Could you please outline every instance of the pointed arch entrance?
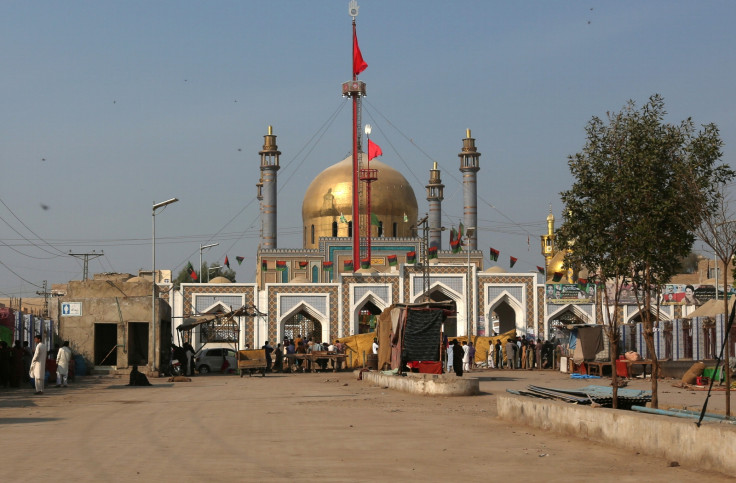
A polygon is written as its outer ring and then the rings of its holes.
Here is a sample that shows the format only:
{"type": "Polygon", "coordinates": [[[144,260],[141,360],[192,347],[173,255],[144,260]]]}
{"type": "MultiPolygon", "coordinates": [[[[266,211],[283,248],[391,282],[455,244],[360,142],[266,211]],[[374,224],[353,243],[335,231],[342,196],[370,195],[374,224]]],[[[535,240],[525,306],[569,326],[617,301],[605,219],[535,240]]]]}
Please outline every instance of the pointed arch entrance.
{"type": "Polygon", "coordinates": [[[457,306],[455,300],[439,288],[438,288],[431,292],[429,297],[431,302],[449,302],[451,305],[452,315],[448,315],[444,323],[444,333],[447,338],[450,339],[458,336],[457,306]]]}
{"type": "MultiPolygon", "coordinates": [[[[490,319],[497,321],[498,325],[497,333],[501,334],[516,329],[516,311],[505,301],[501,301],[492,311],[492,315],[490,319]]],[[[490,329],[496,331],[495,327],[490,329]]]]}
{"type": "Polygon", "coordinates": [[[377,306],[372,300],[367,300],[362,306],[358,308],[358,315],[357,320],[358,324],[357,333],[360,334],[372,332],[376,330],[376,325],[378,317],[382,312],[382,309],[377,306]]]}
{"type": "Polygon", "coordinates": [[[587,314],[578,307],[574,305],[569,305],[562,308],[550,316],[547,321],[547,338],[550,339],[556,338],[561,341],[563,346],[569,342],[570,332],[565,326],[569,325],[590,324],[592,321],[588,314],[587,314]]]}
{"type": "Polygon", "coordinates": [[[300,336],[305,340],[312,338],[317,341],[322,342],[322,324],[314,317],[304,310],[300,310],[283,321],[283,328],[282,332],[284,338],[295,339],[300,336]]]}

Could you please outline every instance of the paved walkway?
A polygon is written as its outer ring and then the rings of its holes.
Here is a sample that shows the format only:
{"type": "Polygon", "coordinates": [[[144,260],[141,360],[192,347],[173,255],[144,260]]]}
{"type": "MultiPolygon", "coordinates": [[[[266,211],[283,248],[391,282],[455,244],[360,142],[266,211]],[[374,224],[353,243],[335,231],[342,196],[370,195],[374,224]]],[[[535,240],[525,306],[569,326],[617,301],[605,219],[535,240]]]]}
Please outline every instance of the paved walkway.
{"type": "Polygon", "coordinates": [[[48,388],[44,396],[34,396],[31,388],[0,392],[0,432],[3,480],[35,481],[58,478],[86,481],[286,481],[291,480],[352,481],[429,480],[493,481],[511,477],[553,482],[596,481],[630,482],[729,481],[724,477],[681,467],[669,467],[667,461],[513,425],[495,419],[495,393],[505,391],[505,387],[539,383],[538,377],[558,385],[568,380],[564,374],[488,371],[472,374],[481,378],[482,395],[462,398],[422,397],[391,391],[356,381],[352,373],[270,374],[266,378],[213,375],[195,377],[192,383],[167,383],[165,379],[153,380],[154,387],[126,387],[123,379],[110,376],[88,377],[66,389],[48,388]]]}

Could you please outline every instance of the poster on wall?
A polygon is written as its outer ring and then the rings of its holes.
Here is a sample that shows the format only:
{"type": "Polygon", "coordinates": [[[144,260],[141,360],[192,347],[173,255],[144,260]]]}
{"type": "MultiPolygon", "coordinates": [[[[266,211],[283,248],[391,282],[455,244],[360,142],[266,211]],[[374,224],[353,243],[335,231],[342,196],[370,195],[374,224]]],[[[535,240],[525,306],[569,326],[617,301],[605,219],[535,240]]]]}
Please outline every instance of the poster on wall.
{"type": "MultiPolygon", "coordinates": [[[[663,305],[693,305],[698,306],[709,300],[716,298],[716,288],[714,285],[702,284],[666,284],[663,288],[660,303],[663,305]]],[[[723,299],[724,295],[724,291],[719,288],[717,299],[723,299]]],[[[729,297],[733,292],[733,287],[731,286],[725,295],[729,297]]]]}
{"type": "Polygon", "coordinates": [[[567,284],[551,283],[546,285],[546,303],[551,304],[587,304],[594,303],[595,297],[595,284],[591,283],[579,284],[567,284]]]}

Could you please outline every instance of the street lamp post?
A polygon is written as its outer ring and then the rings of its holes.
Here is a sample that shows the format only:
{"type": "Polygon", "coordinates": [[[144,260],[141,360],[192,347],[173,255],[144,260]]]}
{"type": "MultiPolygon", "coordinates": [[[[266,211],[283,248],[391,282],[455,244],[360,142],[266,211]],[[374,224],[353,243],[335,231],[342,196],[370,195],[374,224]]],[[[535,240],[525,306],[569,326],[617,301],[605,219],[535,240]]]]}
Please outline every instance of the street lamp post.
{"type": "Polygon", "coordinates": [[[475,227],[466,227],[466,233],[463,237],[463,241],[467,249],[467,283],[466,306],[466,325],[467,323],[466,332],[468,345],[470,344],[471,324],[470,316],[471,316],[470,306],[472,302],[471,277],[470,252],[469,244],[475,231],[475,227]]]}
{"type": "Polygon", "coordinates": [[[208,267],[207,274],[207,280],[208,284],[210,280],[210,274],[213,270],[214,271],[221,269],[223,267],[218,265],[219,266],[208,267]]]}
{"type": "MultiPolygon", "coordinates": [[[[215,244],[204,245],[204,246],[200,244],[199,253],[200,251],[200,257],[199,272],[200,270],[199,279],[199,283],[202,283],[202,275],[201,273],[203,260],[202,262],[202,254],[203,250],[213,247],[217,246],[220,244],[218,243],[213,243],[215,244]]],[[[209,280],[209,272],[208,274],[208,282],[209,280]]]]}
{"type": "Polygon", "coordinates": [[[157,280],[156,273],[156,239],[155,220],[156,212],[159,208],[163,208],[170,204],[180,201],[176,198],[171,198],[171,199],[158,203],[153,202],[152,211],[152,329],[153,355],[153,359],[150,365],[151,371],[155,371],[157,369],[156,358],[157,351],[156,350],[156,285],[157,280]]]}

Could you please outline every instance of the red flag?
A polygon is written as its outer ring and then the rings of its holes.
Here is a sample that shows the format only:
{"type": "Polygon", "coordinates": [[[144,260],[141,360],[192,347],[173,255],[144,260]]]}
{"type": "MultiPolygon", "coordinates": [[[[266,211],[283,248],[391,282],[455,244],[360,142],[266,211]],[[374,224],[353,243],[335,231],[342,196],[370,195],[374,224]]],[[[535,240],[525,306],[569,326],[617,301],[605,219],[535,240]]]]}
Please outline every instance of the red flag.
{"type": "Polygon", "coordinates": [[[380,147],[380,146],[373,142],[369,139],[368,142],[368,159],[369,161],[374,158],[380,156],[382,156],[382,151],[380,147]]]}
{"type": "Polygon", "coordinates": [[[516,257],[510,256],[510,267],[513,267],[517,261],[518,259],[516,257]]]}
{"type": "Polygon", "coordinates": [[[230,268],[230,266],[227,254],[224,262],[224,263],[228,268],[229,270],[230,268]]]}
{"type": "Polygon", "coordinates": [[[353,52],[353,74],[356,76],[366,69],[368,65],[363,59],[360,49],[358,44],[357,35],[354,28],[353,33],[354,33],[353,52]]]}

